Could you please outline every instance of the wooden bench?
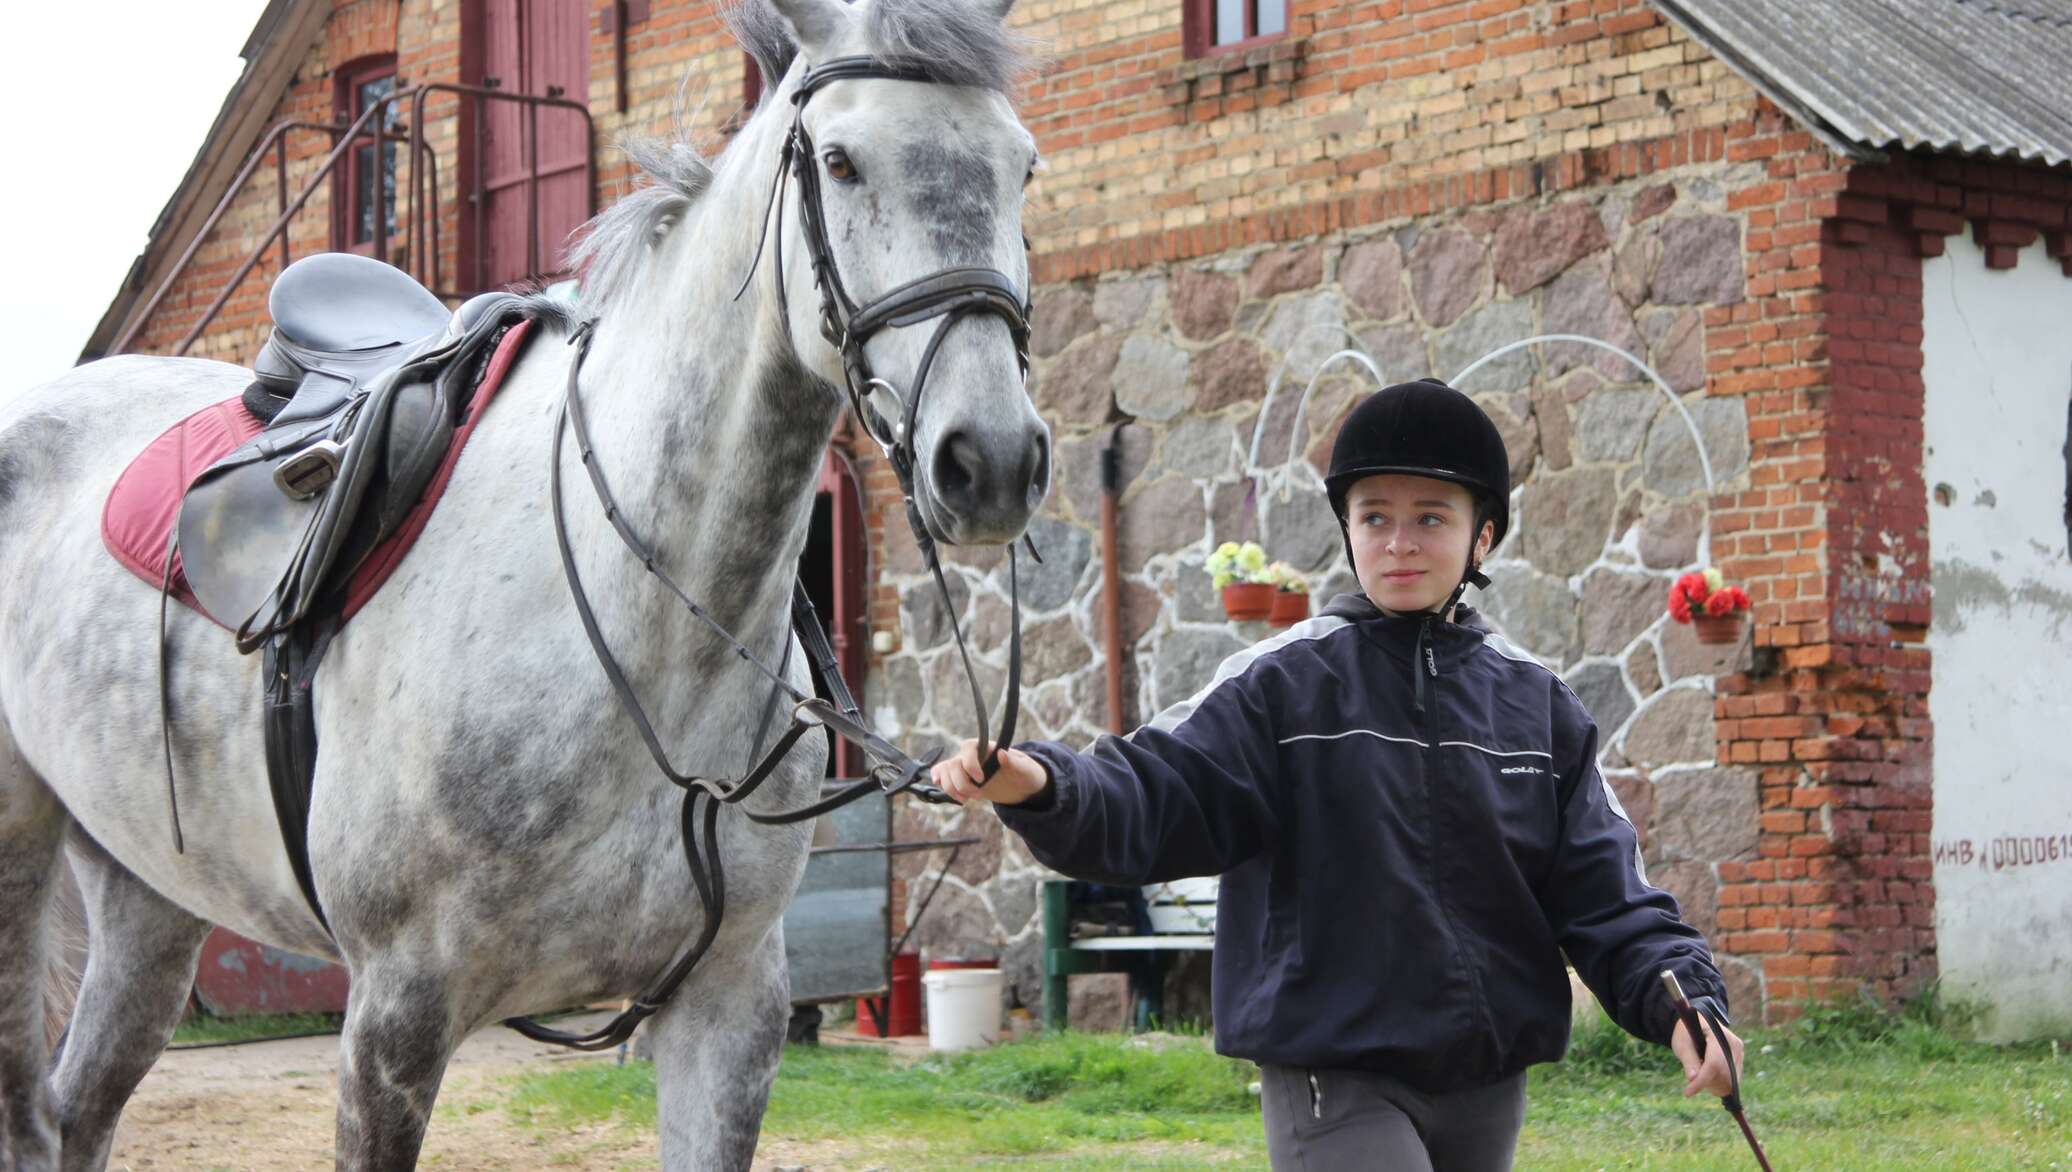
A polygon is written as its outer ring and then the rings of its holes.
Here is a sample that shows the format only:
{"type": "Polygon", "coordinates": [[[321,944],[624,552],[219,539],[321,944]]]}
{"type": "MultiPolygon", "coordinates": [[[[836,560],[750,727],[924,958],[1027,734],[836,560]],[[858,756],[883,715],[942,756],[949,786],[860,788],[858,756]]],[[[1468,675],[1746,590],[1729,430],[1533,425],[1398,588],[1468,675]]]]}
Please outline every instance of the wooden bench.
{"type": "Polygon", "coordinates": [[[1046,1029],[1060,1030],[1068,1027],[1068,976],[1080,974],[1121,971],[1130,974],[1134,1029],[1147,1029],[1163,1017],[1163,981],[1173,953],[1213,950],[1217,881],[1216,877],[1177,880],[1145,887],[1144,894],[1152,930],[1148,935],[1095,936],[1075,939],[1071,936],[1072,916],[1069,880],[1046,880],[1042,892],[1045,967],[1044,972],[1044,1020],[1046,1029]]]}

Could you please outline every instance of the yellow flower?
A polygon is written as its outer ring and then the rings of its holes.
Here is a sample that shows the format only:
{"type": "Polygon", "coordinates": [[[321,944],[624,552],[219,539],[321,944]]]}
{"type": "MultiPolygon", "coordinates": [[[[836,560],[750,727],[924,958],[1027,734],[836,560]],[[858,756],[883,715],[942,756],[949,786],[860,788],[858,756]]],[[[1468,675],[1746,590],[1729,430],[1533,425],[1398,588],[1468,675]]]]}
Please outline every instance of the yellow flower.
{"type": "Polygon", "coordinates": [[[1723,574],[1715,568],[1709,568],[1704,571],[1704,578],[1710,591],[1716,591],[1722,588],[1724,584],[1723,574]]]}

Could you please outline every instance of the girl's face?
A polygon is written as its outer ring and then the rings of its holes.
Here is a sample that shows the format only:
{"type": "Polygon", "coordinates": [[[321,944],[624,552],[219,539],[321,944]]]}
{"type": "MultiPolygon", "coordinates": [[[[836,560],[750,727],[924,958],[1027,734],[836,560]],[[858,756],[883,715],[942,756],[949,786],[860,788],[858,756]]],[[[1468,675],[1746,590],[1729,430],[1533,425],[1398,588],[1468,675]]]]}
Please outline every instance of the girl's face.
{"type": "Polygon", "coordinates": [[[1444,602],[1460,582],[1472,547],[1477,566],[1487,554],[1494,523],[1485,521],[1477,534],[1472,494],[1465,487],[1446,481],[1404,474],[1380,474],[1355,482],[1347,496],[1347,520],[1355,571],[1367,596],[1385,612],[1414,613],[1431,610],[1444,602]]]}

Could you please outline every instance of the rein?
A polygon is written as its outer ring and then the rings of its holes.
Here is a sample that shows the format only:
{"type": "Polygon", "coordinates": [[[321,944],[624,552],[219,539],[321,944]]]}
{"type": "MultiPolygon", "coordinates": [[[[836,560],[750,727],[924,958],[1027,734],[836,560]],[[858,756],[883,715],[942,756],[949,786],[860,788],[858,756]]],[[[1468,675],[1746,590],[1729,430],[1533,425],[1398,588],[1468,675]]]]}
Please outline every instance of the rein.
{"type": "MultiPolygon", "coordinates": [[[[685,791],[680,818],[685,857],[706,918],[696,940],[624,1012],[588,1035],[557,1031],[521,1016],[503,1023],[531,1039],[594,1052],[623,1045],[640,1022],[662,1008],[710,948],[724,915],[725,887],[717,840],[717,816],[721,805],[740,805],[766,781],[807,732],[820,727],[858,747],[872,763],[864,776],[807,805],[773,813],[741,810],[754,823],[779,826],[809,821],[875,792],[890,797],[905,792],[936,805],[955,801],[922,780],[943,750],[915,759],[873,731],[859,710],[802,583],[794,580],[792,629],[830,693],[830,699],[802,691],[786,680],[792,642],[773,670],[684,591],[625,520],[597,462],[580,394],[580,374],[594,335],[594,321],[584,322],[568,340],[577,348],[553,435],[550,495],[560,558],[583,629],[620,705],[664,777],[685,791]],[[771,682],[771,691],[751,754],[762,754],[741,778],[729,781],[697,777],[673,765],[630,681],[610,650],[582,584],[566,524],[561,474],[565,435],[572,432],[594,493],[623,545],[698,621],[771,682]],[[780,703],[791,702],[790,725],[765,752],[761,745],[780,703]]],[[[936,355],[952,326],[974,314],[992,314],[1008,324],[1024,379],[1029,367],[1030,304],[998,270],[968,267],[947,268],[895,287],[869,303],[858,306],[842,282],[828,236],[811,140],[803,125],[804,106],[821,87],[837,80],[874,79],[937,83],[926,71],[884,65],[868,57],[844,57],[807,69],[791,99],[796,107],[764,216],[762,241],[768,240],[774,214],[779,317],[790,330],[783,274],[783,196],[789,181],[798,183],[801,226],[821,298],[821,335],[841,352],[847,395],[859,421],[884,450],[898,477],[910,528],[943,601],[973,698],[986,780],[998,770],[1000,746],[1012,741],[1019,704],[1021,644],[1017,554],[1009,544],[1010,650],[1004,709],[997,742],[989,733],[987,705],[950,597],[937,546],[916,503],[914,436],[919,402],[936,355]],[[864,347],[880,330],[938,320],[905,396],[873,373],[864,347]],[[868,403],[877,388],[903,400],[898,422],[889,421],[868,403]]],[[[760,243],[737,300],[760,267],[760,243]]]]}

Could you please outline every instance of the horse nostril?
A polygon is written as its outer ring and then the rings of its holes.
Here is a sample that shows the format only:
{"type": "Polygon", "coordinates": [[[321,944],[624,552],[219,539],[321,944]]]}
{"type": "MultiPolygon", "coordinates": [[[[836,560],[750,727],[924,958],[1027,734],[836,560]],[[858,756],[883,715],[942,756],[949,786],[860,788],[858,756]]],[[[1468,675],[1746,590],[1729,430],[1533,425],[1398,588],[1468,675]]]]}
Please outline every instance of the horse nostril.
{"type": "Polygon", "coordinates": [[[1050,447],[1048,434],[1039,432],[1034,441],[1030,475],[1026,481],[1027,500],[1032,507],[1040,503],[1047,492],[1050,476],[1050,447]]]}
{"type": "Polygon", "coordinates": [[[960,431],[950,433],[938,444],[933,465],[933,480],[937,495],[945,503],[958,508],[969,507],[975,498],[977,484],[982,467],[982,455],[977,443],[968,432],[960,431]]]}

